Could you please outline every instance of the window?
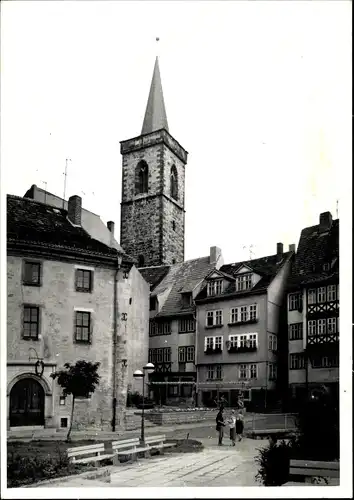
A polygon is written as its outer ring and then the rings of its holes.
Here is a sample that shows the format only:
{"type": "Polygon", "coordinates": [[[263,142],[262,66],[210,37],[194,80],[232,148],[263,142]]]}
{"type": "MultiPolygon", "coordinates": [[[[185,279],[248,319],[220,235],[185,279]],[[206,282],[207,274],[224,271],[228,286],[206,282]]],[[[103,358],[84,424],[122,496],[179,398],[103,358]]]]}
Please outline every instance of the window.
{"type": "Polygon", "coordinates": [[[208,336],[210,337],[205,337],[205,346],[204,344],[205,351],[213,349],[213,350],[217,349],[218,350],[222,350],[223,346],[223,337],[221,336],[212,337],[208,336]]]}
{"type": "Polygon", "coordinates": [[[238,336],[232,335],[234,336],[229,336],[230,346],[231,347],[237,347],[238,345],[238,336]]]}
{"type": "Polygon", "coordinates": [[[301,293],[292,293],[294,294],[289,294],[289,310],[298,310],[302,308],[302,297],[301,293]]]}
{"type": "Polygon", "coordinates": [[[330,334],[337,333],[337,318],[328,318],[327,321],[327,333],[330,334]]]}
{"type": "Polygon", "coordinates": [[[317,333],[318,335],[322,335],[326,334],[326,319],[319,319],[317,323],[317,333]]]}
{"type": "Polygon", "coordinates": [[[312,336],[316,335],[317,331],[317,325],[316,320],[309,320],[308,323],[308,335],[310,336],[312,336]]]}
{"type": "Polygon", "coordinates": [[[38,340],[39,330],[39,307],[35,306],[25,305],[23,311],[23,338],[26,339],[38,340]]]}
{"type": "Polygon", "coordinates": [[[229,336],[230,346],[230,347],[241,348],[247,348],[256,349],[258,345],[258,334],[256,333],[248,333],[250,334],[233,335],[229,336]]]}
{"type": "Polygon", "coordinates": [[[249,308],[249,316],[250,320],[258,318],[257,317],[257,305],[250,305],[249,308]]]}
{"type": "Polygon", "coordinates": [[[309,305],[314,304],[316,304],[316,289],[309,289],[308,292],[308,303],[309,305]]]}
{"type": "Polygon", "coordinates": [[[145,260],[143,255],[139,255],[138,260],[138,268],[144,267],[145,263],[145,260]]]}
{"type": "Polygon", "coordinates": [[[155,322],[154,320],[150,320],[149,325],[149,336],[171,335],[171,323],[167,321],[165,322],[155,322]]]}
{"type": "Polygon", "coordinates": [[[249,346],[252,348],[257,348],[257,334],[249,334],[249,346]]]}
{"type": "Polygon", "coordinates": [[[192,318],[188,318],[190,319],[180,319],[179,322],[179,333],[182,333],[195,332],[195,328],[196,324],[195,320],[192,318]]]}
{"type": "Polygon", "coordinates": [[[148,191],[148,166],[146,162],[144,161],[140,161],[137,166],[136,169],[136,194],[140,194],[147,193],[148,191]]]}
{"type": "Polygon", "coordinates": [[[173,257],[172,262],[173,265],[176,264],[176,259],[174,258],[173,257]]]}
{"type": "Polygon", "coordinates": [[[194,363],[195,357],[195,347],[193,346],[188,346],[184,347],[179,347],[178,352],[178,360],[179,362],[183,362],[194,363]]]}
{"type": "Polygon", "coordinates": [[[165,347],[167,348],[163,348],[163,362],[166,363],[170,362],[171,360],[171,348],[169,347],[165,347]]]}
{"type": "Polygon", "coordinates": [[[269,334],[269,340],[268,338],[269,344],[269,350],[272,351],[276,351],[277,349],[277,339],[276,335],[272,334],[269,334]]]}
{"type": "Polygon", "coordinates": [[[323,269],[324,271],[328,271],[330,268],[330,264],[328,263],[324,263],[323,265],[323,269]]]}
{"type": "Polygon", "coordinates": [[[304,354],[302,353],[299,353],[295,354],[290,354],[290,368],[291,370],[300,369],[304,369],[305,367],[305,361],[304,354]]]}
{"type": "Polygon", "coordinates": [[[66,403],[66,398],[63,394],[63,396],[60,396],[60,405],[65,405],[66,403]]]}
{"type": "Polygon", "coordinates": [[[333,301],[337,300],[337,286],[335,285],[329,285],[327,288],[327,300],[329,301],[333,301]]]}
{"type": "Polygon", "coordinates": [[[178,198],[178,185],[177,170],[174,164],[171,168],[170,177],[170,194],[173,199],[177,200],[178,198]]]}
{"type": "Polygon", "coordinates": [[[257,377],[257,364],[251,364],[250,367],[250,379],[256,379],[257,377]]]}
{"type": "Polygon", "coordinates": [[[172,222],[172,230],[175,231],[176,229],[176,224],[174,220],[172,222]]]}
{"type": "Polygon", "coordinates": [[[149,349],[149,362],[154,363],[169,363],[171,360],[171,350],[170,346],[165,348],[149,349]]]}
{"type": "Polygon", "coordinates": [[[182,305],[184,308],[191,307],[193,302],[192,297],[192,293],[182,293],[182,305]]]}
{"type": "Polygon", "coordinates": [[[242,348],[246,347],[247,337],[247,335],[240,335],[240,342],[239,344],[241,348],[242,348]]]}
{"type": "Polygon", "coordinates": [[[237,323],[238,321],[238,308],[231,308],[230,313],[230,323],[237,323]]]}
{"type": "Polygon", "coordinates": [[[209,281],[207,285],[207,295],[210,296],[220,295],[222,293],[223,289],[223,281],[220,279],[217,280],[209,281]]]}
{"type": "Polygon", "coordinates": [[[236,278],[236,291],[238,291],[247,290],[251,288],[252,284],[252,275],[250,274],[246,274],[236,278]]]}
{"type": "Polygon", "coordinates": [[[318,303],[322,303],[326,302],[326,287],[319,287],[317,290],[317,301],[318,303]]]}
{"type": "Polygon", "coordinates": [[[207,376],[209,380],[222,380],[223,376],[222,369],[222,365],[209,365],[207,368],[208,375],[207,376]]]}
{"type": "Polygon", "coordinates": [[[92,290],[92,281],[93,273],[91,270],[77,269],[76,272],[76,278],[75,283],[76,287],[76,291],[83,292],[91,292],[92,290]]]}
{"type": "Polygon", "coordinates": [[[206,322],[206,326],[210,326],[208,327],[215,326],[222,326],[223,322],[223,317],[222,310],[218,310],[214,311],[208,311],[207,313],[206,322]]]}
{"type": "Polygon", "coordinates": [[[150,297],[150,303],[149,307],[150,311],[152,311],[156,310],[157,302],[157,298],[155,297],[150,297]]]}
{"type": "Polygon", "coordinates": [[[85,312],[75,311],[75,342],[89,343],[90,341],[91,314],[90,312],[85,312]]]}
{"type": "Polygon", "coordinates": [[[277,365],[273,363],[270,363],[269,366],[269,380],[276,380],[277,376],[277,365]]]}
{"type": "Polygon", "coordinates": [[[248,319],[248,310],[247,306],[242,306],[240,309],[241,313],[240,318],[241,316],[241,322],[246,322],[248,319]]]}
{"type": "Polygon", "coordinates": [[[156,348],[156,362],[158,363],[162,363],[163,361],[163,350],[162,348],[158,348],[157,350],[156,348]]]}
{"type": "Polygon", "coordinates": [[[300,323],[289,324],[289,340],[301,340],[303,337],[303,325],[304,324],[300,323]]]}
{"type": "Polygon", "coordinates": [[[66,417],[62,417],[60,421],[60,424],[61,428],[67,428],[68,426],[68,418],[66,417]]]}
{"type": "Polygon", "coordinates": [[[312,359],[312,367],[315,368],[334,368],[339,366],[339,359],[338,355],[333,355],[335,356],[325,356],[321,357],[319,356],[312,359]]]}
{"type": "Polygon", "coordinates": [[[245,364],[241,364],[239,367],[239,378],[242,379],[246,379],[247,377],[247,365],[245,364]]]}
{"type": "Polygon", "coordinates": [[[210,380],[214,379],[214,365],[209,365],[207,369],[208,373],[207,378],[210,380]]]}
{"type": "Polygon", "coordinates": [[[216,365],[216,379],[218,380],[222,380],[223,376],[222,375],[222,365],[216,365]]]}
{"type": "Polygon", "coordinates": [[[41,270],[41,264],[38,262],[33,262],[25,261],[24,263],[23,282],[24,285],[35,286],[40,286],[41,270]]]}

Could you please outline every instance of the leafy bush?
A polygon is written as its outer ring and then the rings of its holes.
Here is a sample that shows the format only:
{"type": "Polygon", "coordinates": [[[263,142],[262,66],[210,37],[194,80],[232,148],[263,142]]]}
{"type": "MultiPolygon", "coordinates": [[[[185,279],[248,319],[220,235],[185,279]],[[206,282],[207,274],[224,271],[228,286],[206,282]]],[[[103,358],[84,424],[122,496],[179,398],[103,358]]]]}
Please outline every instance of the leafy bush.
{"type": "Polygon", "coordinates": [[[45,456],[39,454],[27,455],[23,455],[17,452],[13,451],[7,454],[7,477],[8,487],[17,487],[23,485],[37,482],[42,480],[69,475],[82,471],[82,469],[87,469],[86,465],[70,463],[66,453],[60,450],[58,445],[54,456],[49,454],[45,456]]]}
{"type": "Polygon", "coordinates": [[[255,460],[259,467],[256,479],[262,482],[266,486],[279,486],[285,483],[289,480],[289,469],[291,453],[295,443],[292,439],[288,443],[283,440],[278,445],[272,440],[265,448],[257,450],[259,453],[255,460]]]}

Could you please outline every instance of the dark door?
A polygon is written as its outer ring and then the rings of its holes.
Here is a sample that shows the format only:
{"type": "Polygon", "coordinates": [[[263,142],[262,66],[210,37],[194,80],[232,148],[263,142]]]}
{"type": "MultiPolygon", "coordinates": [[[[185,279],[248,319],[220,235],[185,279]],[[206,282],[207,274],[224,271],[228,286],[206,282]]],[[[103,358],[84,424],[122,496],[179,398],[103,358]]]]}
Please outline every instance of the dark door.
{"type": "Polygon", "coordinates": [[[41,385],[35,380],[31,378],[19,380],[12,388],[10,396],[10,427],[21,426],[27,426],[44,425],[44,391],[41,385]]]}

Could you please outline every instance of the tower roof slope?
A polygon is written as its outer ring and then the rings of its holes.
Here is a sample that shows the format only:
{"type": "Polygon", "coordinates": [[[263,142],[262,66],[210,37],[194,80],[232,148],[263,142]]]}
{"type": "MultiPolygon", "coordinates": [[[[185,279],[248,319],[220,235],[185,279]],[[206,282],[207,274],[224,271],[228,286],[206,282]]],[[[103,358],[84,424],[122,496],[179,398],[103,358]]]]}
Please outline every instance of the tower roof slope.
{"type": "Polygon", "coordinates": [[[148,134],[161,129],[169,130],[168,127],[167,117],[164,100],[159,66],[158,57],[156,57],[147,105],[141,134],[148,134]]]}

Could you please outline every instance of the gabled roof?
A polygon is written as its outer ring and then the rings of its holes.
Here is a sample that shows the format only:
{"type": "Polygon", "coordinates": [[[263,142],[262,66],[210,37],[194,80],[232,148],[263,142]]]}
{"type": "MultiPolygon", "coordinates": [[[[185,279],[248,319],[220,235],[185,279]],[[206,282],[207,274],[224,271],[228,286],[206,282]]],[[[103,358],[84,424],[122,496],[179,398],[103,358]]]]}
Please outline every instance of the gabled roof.
{"type": "Polygon", "coordinates": [[[162,129],[168,130],[168,124],[161,81],[158,58],[156,57],[152,80],[143,124],[141,135],[147,134],[162,129]]]}
{"type": "MultiPolygon", "coordinates": [[[[194,311],[194,307],[183,307],[182,298],[183,293],[192,292],[205,278],[214,268],[215,264],[210,264],[210,256],[186,261],[182,263],[171,265],[164,277],[154,289],[154,295],[161,294],[167,292],[168,296],[156,317],[175,316],[186,314],[192,314],[194,311]]],[[[149,281],[149,275],[148,268],[139,269],[145,280],[149,281]]],[[[151,274],[157,273],[157,268],[155,267],[151,274]]],[[[167,266],[158,266],[164,268],[167,266]]]]}
{"type": "Polygon", "coordinates": [[[310,283],[320,282],[329,279],[339,277],[339,219],[334,219],[329,232],[320,232],[320,225],[304,228],[301,233],[299,244],[291,274],[289,278],[289,288],[303,285],[310,283]],[[324,264],[330,264],[330,269],[326,271],[322,268],[324,264]]]}
{"type": "MultiPolygon", "coordinates": [[[[64,253],[69,251],[80,254],[90,254],[93,256],[105,256],[114,259],[117,255],[117,250],[108,246],[93,238],[81,227],[72,225],[68,219],[66,210],[50,206],[44,203],[38,202],[31,199],[11,195],[7,195],[7,236],[8,248],[23,245],[41,247],[44,249],[55,249],[64,253]]],[[[129,260],[129,257],[125,255],[125,260],[129,260]]]]}
{"type": "MultiPolygon", "coordinates": [[[[237,278],[237,272],[241,266],[248,266],[251,270],[262,277],[259,281],[252,289],[244,291],[236,291],[236,280],[232,281],[223,291],[220,295],[211,297],[210,300],[214,301],[226,296],[233,295],[250,295],[256,293],[262,293],[266,292],[269,285],[285,262],[289,259],[293,252],[287,252],[282,254],[281,261],[277,255],[274,255],[252,260],[223,265],[220,269],[220,271],[234,278],[237,278]]],[[[207,296],[207,290],[205,286],[195,299],[198,300],[210,299],[207,296]]]]}
{"type": "Polygon", "coordinates": [[[150,285],[150,291],[153,291],[156,287],[166,275],[170,268],[170,266],[154,266],[150,267],[147,267],[139,268],[139,271],[144,278],[150,285]]]}
{"type": "Polygon", "coordinates": [[[216,269],[213,269],[205,278],[206,280],[213,279],[214,279],[214,274],[218,276],[219,277],[215,279],[221,278],[219,279],[225,278],[228,280],[234,280],[234,276],[231,275],[216,269]]]}

